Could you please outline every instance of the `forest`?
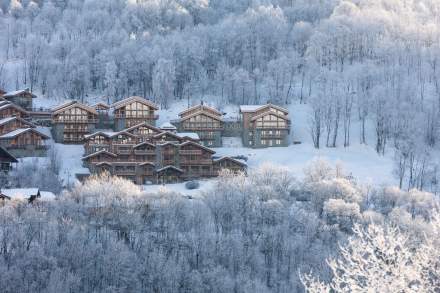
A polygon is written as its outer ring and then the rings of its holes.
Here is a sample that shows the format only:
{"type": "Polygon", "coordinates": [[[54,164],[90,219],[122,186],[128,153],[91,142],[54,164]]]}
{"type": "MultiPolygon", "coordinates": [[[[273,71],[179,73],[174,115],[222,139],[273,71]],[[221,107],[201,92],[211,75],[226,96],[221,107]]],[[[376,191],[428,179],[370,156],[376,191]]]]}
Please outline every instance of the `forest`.
{"type": "Polygon", "coordinates": [[[285,169],[269,164],[238,176],[226,171],[212,189],[196,197],[186,197],[163,190],[153,194],[141,190],[139,186],[119,178],[110,178],[105,174],[91,179],[62,194],[56,201],[30,204],[8,201],[0,207],[0,286],[4,292],[298,292],[320,292],[365,292],[361,288],[368,288],[374,292],[436,292],[438,284],[440,218],[437,209],[437,199],[433,194],[416,190],[402,191],[395,187],[370,187],[359,184],[340,167],[332,167],[324,161],[316,161],[305,167],[303,180],[296,179],[285,169]]]}
{"type": "Polygon", "coordinates": [[[53,159],[47,168],[29,162],[10,176],[14,186],[37,184],[60,195],[55,201],[29,204],[2,200],[0,208],[0,287],[3,292],[367,292],[418,292],[438,292],[440,287],[440,215],[437,207],[440,184],[440,0],[0,0],[0,89],[13,90],[26,87],[46,99],[87,101],[95,97],[104,97],[109,104],[131,95],[143,95],[168,110],[177,102],[197,103],[205,100],[221,109],[230,105],[272,103],[285,106],[297,103],[309,106],[311,113],[306,126],[315,148],[347,148],[354,144],[370,145],[380,156],[393,155],[396,187],[367,184],[341,167],[317,160],[304,167],[303,177],[296,177],[280,166],[265,165],[238,176],[225,172],[211,189],[192,197],[164,190],[152,194],[127,181],[104,174],[64,190],[58,178],[60,154],[50,154],[53,159]]]}
{"type": "Polygon", "coordinates": [[[149,98],[166,108],[183,99],[192,102],[208,101],[220,107],[231,104],[255,104],[269,102],[277,104],[306,103],[312,108],[307,126],[316,148],[350,146],[353,142],[372,145],[380,155],[392,152],[395,158],[395,175],[401,188],[426,190],[437,193],[439,189],[440,85],[440,2],[436,0],[364,0],[147,0],[0,0],[0,86],[9,90],[26,87],[49,98],[86,100],[95,96],[104,96],[109,103],[134,94],[149,98]]]}

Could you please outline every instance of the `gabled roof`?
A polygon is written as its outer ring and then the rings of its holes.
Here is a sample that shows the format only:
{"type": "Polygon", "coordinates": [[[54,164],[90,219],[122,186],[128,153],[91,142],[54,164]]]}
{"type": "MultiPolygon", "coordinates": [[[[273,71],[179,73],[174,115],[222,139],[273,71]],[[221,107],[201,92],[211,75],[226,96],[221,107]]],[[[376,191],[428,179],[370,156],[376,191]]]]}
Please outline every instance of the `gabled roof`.
{"type": "Polygon", "coordinates": [[[51,108],[51,109],[53,112],[66,107],[71,105],[77,103],[77,101],[71,100],[69,101],[67,101],[63,102],[63,103],[51,108]]]}
{"type": "Polygon", "coordinates": [[[30,94],[32,98],[36,98],[36,95],[32,94],[29,90],[30,89],[21,89],[23,90],[19,90],[8,92],[4,94],[3,95],[4,98],[8,98],[17,96],[23,94],[30,94]]]}
{"type": "Polygon", "coordinates": [[[117,155],[113,153],[109,152],[105,150],[100,150],[100,151],[93,153],[83,157],[82,160],[84,160],[88,159],[92,157],[94,157],[101,154],[105,154],[113,157],[117,157],[117,155]]]}
{"type": "Polygon", "coordinates": [[[96,164],[96,166],[100,166],[105,165],[112,166],[112,164],[108,162],[100,162],[96,164]]]}
{"type": "Polygon", "coordinates": [[[96,109],[97,107],[101,107],[106,109],[110,109],[110,106],[103,102],[99,102],[92,105],[92,107],[96,109]]]}
{"type": "Polygon", "coordinates": [[[95,136],[100,135],[104,136],[107,138],[113,138],[119,135],[125,135],[133,137],[138,137],[135,135],[124,130],[122,131],[117,132],[107,131],[98,131],[94,133],[87,135],[84,136],[85,139],[89,139],[95,136]]]}
{"type": "Polygon", "coordinates": [[[4,162],[3,158],[4,160],[5,159],[10,163],[17,163],[18,161],[14,156],[7,151],[7,150],[0,146],[0,158],[2,158],[0,161],[4,162]]]}
{"type": "Polygon", "coordinates": [[[76,108],[77,107],[82,109],[86,111],[96,115],[98,114],[96,110],[93,108],[84,104],[82,104],[78,102],[74,101],[76,102],[70,104],[70,105],[65,106],[54,111],[53,112],[54,115],[61,113],[72,108],[76,108]]]}
{"type": "Polygon", "coordinates": [[[279,106],[275,105],[268,103],[270,104],[262,105],[241,105],[240,108],[240,112],[256,112],[265,108],[267,108],[271,107],[276,109],[286,114],[288,114],[288,110],[279,106]]]}
{"type": "Polygon", "coordinates": [[[3,189],[2,188],[1,193],[8,197],[9,199],[24,200],[29,200],[36,197],[40,195],[40,192],[38,188],[15,188],[13,189],[3,189]]]}
{"type": "Polygon", "coordinates": [[[128,132],[138,128],[142,126],[158,132],[160,133],[163,132],[162,130],[154,126],[153,126],[146,122],[143,122],[136,125],[130,127],[124,130],[124,131],[128,132]]]}
{"type": "Polygon", "coordinates": [[[223,114],[216,109],[212,107],[206,105],[200,104],[191,107],[179,113],[179,116],[183,116],[187,113],[194,110],[199,109],[199,111],[201,111],[208,110],[213,112],[219,116],[223,116],[221,115],[223,114]]]}
{"type": "Polygon", "coordinates": [[[162,168],[158,169],[154,172],[159,173],[160,173],[167,170],[171,169],[176,171],[180,173],[181,173],[185,172],[181,169],[171,165],[167,165],[169,166],[166,166],[162,168]]]}
{"type": "Polygon", "coordinates": [[[272,115],[276,116],[285,120],[289,120],[289,118],[287,116],[279,114],[271,110],[271,111],[264,112],[251,118],[251,121],[254,121],[260,118],[268,115],[272,115]]]}
{"type": "Polygon", "coordinates": [[[49,137],[48,136],[33,128],[19,128],[15,130],[0,136],[0,139],[8,139],[13,138],[17,136],[30,131],[31,132],[33,132],[39,135],[43,139],[49,139],[49,137]]]}
{"type": "Polygon", "coordinates": [[[135,149],[139,147],[144,145],[148,145],[154,147],[154,148],[157,146],[149,142],[142,142],[138,144],[133,147],[135,149]]]}
{"type": "Polygon", "coordinates": [[[193,117],[200,115],[208,116],[209,117],[216,120],[221,121],[223,120],[221,116],[217,116],[205,111],[198,111],[192,114],[181,118],[180,121],[185,121],[193,117]]]}
{"type": "Polygon", "coordinates": [[[160,129],[167,130],[177,130],[177,129],[174,125],[169,122],[167,122],[163,123],[160,127],[160,129]]]}
{"type": "Polygon", "coordinates": [[[117,109],[121,108],[125,106],[134,102],[138,102],[148,106],[156,110],[160,109],[152,102],[151,101],[141,97],[137,96],[131,96],[133,97],[129,97],[115,103],[111,105],[112,108],[117,109]]]}
{"type": "Polygon", "coordinates": [[[0,101],[0,110],[1,110],[9,108],[14,108],[20,112],[27,114],[27,111],[25,110],[21,107],[8,101],[4,100],[5,101],[0,101]]]}
{"type": "Polygon", "coordinates": [[[193,132],[179,132],[181,133],[176,133],[178,136],[184,139],[184,138],[188,138],[194,140],[200,140],[200,138],[198,134],[193,132]]]}
{"type": "Polygon", "coordinates": [[[247,164],[236,159],[229,157],[225,156],[217,159],[213,159],[214,164],[215,163],[218,163],[222,161],[229,160],[227,161],[231,161],[240,165],[244,167],[248,166],[247,165],[247,164]]]}
{"type": "Polygon", "coordinates": [[[179,141],[183,140],[182,139],[181,137],[174,133],[168,131],[164,131],[164,132],[159,133],[153,136],[153,138],[159,138],[164,135],[168,135],[174,137],[179,141]]]}
{"type": "Polygon", "coordinates": [[[181,144],[180,145],[180,146],[184,146],[189,145],[187,144],[193,145],[201,149],[203,149],[213,154],[216,152],[214,151],[213,150],[198,143],[191,141],[187,141],[181,144]]]}
{"type": "Polygon", "coordinates": [[[36,126],[36,125],[21,118],[13,116],[14,117],[9,117],[1,119],[0,120],[0,126],[1,126],[15,120],[17,120],[31,127],[31,128],[35,128],[36,126]]]}

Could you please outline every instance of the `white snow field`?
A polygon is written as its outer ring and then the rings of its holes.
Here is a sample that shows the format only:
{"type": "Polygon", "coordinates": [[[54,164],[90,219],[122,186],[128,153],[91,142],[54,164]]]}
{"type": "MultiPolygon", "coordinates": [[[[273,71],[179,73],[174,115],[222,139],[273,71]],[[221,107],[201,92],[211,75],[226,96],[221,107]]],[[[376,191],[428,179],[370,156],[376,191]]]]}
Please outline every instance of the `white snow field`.
{"type": "MultiPolygon", "coordinates": [[[[389,184],[396,184],[397,182],[393,175],[393,154],[391,150],[384,156],[379,156],[374,149],[374,130],[370,125],[367,133],[371,135],[367,139],[368,145],[359,144],[359,128],[355,120],[353,121],[351,131],[351,145],[345,148],[340,140],[336,148],[327,148],[324,141],[320,149],[315,149],[309,132],[310,107],[306,105],[295,103],[289,106],[291,122],[291,141],[297,141],[302,143],[283,147],[277,147],[262,149],[243,148],[239,138],[223,138],[224,146],[220,148],[214,148],[217,156],[244,156],[248,158],[247,163],[250,169],[268,163],[289,168],[298,179],[302,177],[304,168],[313,161],[319,159],[325,160],[333,165],[340,164],[346,172],[353,175],[357,181],[362,183],[389,184]]],[[[62,168],[61,175],[65,184],[75,182],[75,173],[88,174],[88,169],[83,167],[81,159],[84,150],[82,145],[70,145],[54,144],[62,159],[62,168]]],[[[188,104],[186,99],[173,104],[168,110],[162,109],[158,111],[159,117],[157,126],[178,118],[178,113],[187,108],[188,104]]],[[[169,184],[165,187],[161,185],[143,187],[147,190],[152,192],[165,189],[191,195],[197,194],[196,190],[189,191],[185,189],[184,184],[169,184]]],[[[225,113],[225,117],[232,118],[238,117],[238,106],[229,105],[220,108],[225,113]]],[[[35,101],[39,107],[51,107],[64,101],[56,101],[38,97],[35,101]]],[[[212,184],[203,179],[199,190],[207,190],[212,184]]],[[[47,158],[37,158],[42,164],[47,158]]],[[[31,160],[36,158],[27,158],[24,160],[31,160]]],[[[48,128],[45,133],[49,132],[48,128]]]]}

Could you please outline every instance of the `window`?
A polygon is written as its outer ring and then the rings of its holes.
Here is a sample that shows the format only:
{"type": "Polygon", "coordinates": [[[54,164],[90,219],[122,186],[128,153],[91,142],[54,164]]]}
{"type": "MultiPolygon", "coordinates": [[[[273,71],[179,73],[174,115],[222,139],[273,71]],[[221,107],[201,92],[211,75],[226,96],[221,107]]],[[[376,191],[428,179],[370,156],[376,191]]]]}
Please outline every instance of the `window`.
{"type": "Polygon", "coordinates": [[[276,145],[281,145],[281,140],[277,139],[276,141],[276,145]]]}

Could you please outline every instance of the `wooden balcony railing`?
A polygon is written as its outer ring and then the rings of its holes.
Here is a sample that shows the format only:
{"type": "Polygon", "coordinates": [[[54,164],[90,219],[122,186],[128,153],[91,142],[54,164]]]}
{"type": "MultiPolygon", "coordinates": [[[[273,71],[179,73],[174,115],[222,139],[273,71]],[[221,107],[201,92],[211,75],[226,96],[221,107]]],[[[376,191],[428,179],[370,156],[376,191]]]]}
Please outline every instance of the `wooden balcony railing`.
{"type": "Polygon", "coordinates": [[[86,128],[64,128],[64,132],[67,133],[87,133],[90,131],[86,128]]]}
{"type": "Polygon", "coordinates": [[[178,152],[182,155],[201,155],[202,153],[202,151],[200,150],[181,150],[178,152]]]}
{"type": "Polygon", "coordinates": [[[119,113],[114,115],[114,118],[119,119],[123,118],[128,119],[132,119],[137,120],[135,119],[144,120],[157,120],[159,117],[160,116],[155,114],[153,115],[148,115],[130,116],[126,116],[126,114],[124,113],[119,113]]]}
{"type": "Polygon", "coordinates": [[[223,129],[223,125],[213,124],[214,123],[198,122],[186,122],[182,125],[184,130],[221,130],[223,129]]]}
{"type": "Polygon", "coordinates": [[[90,124],[94,124],[98,122],[98,120],[96,119],[56,119],[56,117],[53,121],[55,122],[53,123],[61,123],[68,124],[66,123],[75,124],[86,124],[84,123],[90,124]]]}
{"type": "Polygon", "coordinates": [[[181,159],[180,162],[181,165],[210,165],[214,162],[212,160],[208,159],[191,160],[181,159]]]}
{"type": "Polygon", "coordinates": [[[137,155],[154,155],[157,153],[153,150],[134,150],[134,154],[137,155]]]}
{"type": "Polygon", "coordinates": [[[24,144],[13,144],[15,145],[10,145],[6,146],[6,149],[10,150],[11,149],[28,149],[33,148],[41,150],[46,150],[50,147],[46,145],[24,144]]]}

